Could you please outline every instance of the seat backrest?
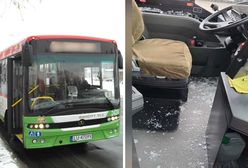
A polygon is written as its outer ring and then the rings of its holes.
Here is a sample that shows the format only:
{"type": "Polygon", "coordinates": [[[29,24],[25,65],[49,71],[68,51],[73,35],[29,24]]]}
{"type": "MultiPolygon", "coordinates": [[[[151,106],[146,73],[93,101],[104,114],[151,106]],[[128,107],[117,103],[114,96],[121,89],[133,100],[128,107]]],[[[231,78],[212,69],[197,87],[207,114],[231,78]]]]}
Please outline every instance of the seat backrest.
{"type": "Polygon", "coordinates": [[[136,0],[132,0],[132,38],[133,44],[139,40],[141,39],[139,38],[141,38],[144,31],[144,23],[143,18],[141,12],[138,7],[135,1],[136,0]]]}

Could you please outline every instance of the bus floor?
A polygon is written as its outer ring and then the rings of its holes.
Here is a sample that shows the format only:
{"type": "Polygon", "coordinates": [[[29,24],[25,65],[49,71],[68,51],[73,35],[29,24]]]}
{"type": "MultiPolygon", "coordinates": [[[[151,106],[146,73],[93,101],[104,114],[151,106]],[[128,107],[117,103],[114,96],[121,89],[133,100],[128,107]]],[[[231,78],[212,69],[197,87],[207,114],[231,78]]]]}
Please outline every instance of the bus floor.
{"type": "MultiPolygon", "coordinates": [[[[116,138],[89,143],[86,145],[82,144],[67,146],[56,147],[43,149],[29,150],[25,150],[22,145],[17,138],[10,143],[10,144],[6,142],[5,138],[3,138],[3,134],[1,129],[0,136],[0,168],[18,168],[16,167],[24,168],[39,168],[43,167],[50,168],[62,168],[60,167],[69,168],[93,168],[97,167],[106,168],[121,168],[123,163],[122,156],[122,150],[123,146],[122,137],[122,121],[120,130],[121,132],[120,136],[116,138]]],[[[122,120],[122,114],[121,117],[122,120]]]]}
{"type": "Polygon", "coordinates": [[[139,162],[141,168],[152,168],[150,167],[159,168],[186,168],[202,168],[207,167],[207,155],[205,139],[205,132],[214,97],[217,85],[217,78],[190,78],[189,88],[188,101],[180,105],[179,101],[173,101],[151,98],[144,98],[144,109],[133,116],[133,136],[139,162]]]}
{"type": "MultiPolygon", "coordinates": [[[[218,78],[190,78],[189,88],[188,101],[182,104],[177,101],[149,98],[148,97],[144,98],[144,109],[133,116],[133,136],[140,168],[186,168],[207,168],[208,166],[205,133],[217,85],[218,78]]],[[[215,168],[248,168],[248,157],[243,155],[242,155],[238,161],[227,163],[219,165],[215,168]]]]}

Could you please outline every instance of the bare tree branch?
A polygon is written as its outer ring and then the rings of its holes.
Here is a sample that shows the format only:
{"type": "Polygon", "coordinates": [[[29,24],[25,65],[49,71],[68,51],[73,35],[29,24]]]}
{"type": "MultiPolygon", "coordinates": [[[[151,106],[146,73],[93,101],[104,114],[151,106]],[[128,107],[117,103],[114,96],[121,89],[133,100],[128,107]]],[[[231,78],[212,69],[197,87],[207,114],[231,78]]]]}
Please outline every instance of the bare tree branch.
{"type": "Polygon", "coordinates": [[[28,7],[29,6],[33,7],[34,8],[35,8],[33,4],[31,3],[33,2],[37,2],[41,3],[43,1],[41,0],[10,0],[10,1],[8,0],[1,0],[3,1],[1,2],[6,1],[6,4],[9,1],[10,2],[8,7],[6,6],[2,13],[1,12],[0,17],[3,17],[6,12],[7,12],[10,7],[11,9],[11,6],[15,6],[16,8],[19,12],[22,20],[24,20],[22,12],[22,10],[28,7]]]}

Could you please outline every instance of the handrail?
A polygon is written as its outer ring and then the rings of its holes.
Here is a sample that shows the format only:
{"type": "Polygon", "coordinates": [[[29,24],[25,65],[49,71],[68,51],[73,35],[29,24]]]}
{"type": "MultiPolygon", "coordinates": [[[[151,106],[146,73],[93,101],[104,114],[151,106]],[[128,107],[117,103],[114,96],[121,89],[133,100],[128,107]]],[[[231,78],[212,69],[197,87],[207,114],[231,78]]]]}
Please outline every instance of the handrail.
{"type": "MultiPolygon", "coordinates": [[[[18,99],[15,103],[12,104],[12,108],[16,106],[18,104],[24,99],[22,98],[18,99]]],[[[36,85],[35,87],[28,92],[28,96],[29,95],[35,91],[39,86],[40,85],[36,85]]]]}

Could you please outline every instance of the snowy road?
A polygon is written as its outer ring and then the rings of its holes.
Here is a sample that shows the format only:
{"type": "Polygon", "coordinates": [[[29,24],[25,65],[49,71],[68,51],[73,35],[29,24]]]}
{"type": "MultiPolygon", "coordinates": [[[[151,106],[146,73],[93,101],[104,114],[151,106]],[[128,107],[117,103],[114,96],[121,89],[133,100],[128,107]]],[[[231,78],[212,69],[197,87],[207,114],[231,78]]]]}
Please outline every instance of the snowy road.
{"type": "Polygon", "coordinates": [[[133,131],[134,140],[140,165],[141,168],[186,168],[207,168],[207,154],[205,140],[205,132],[216,89],[217,79],[215,78],[206,79],[202,78],[192,78],[189,87],[188,101],[179,107],[176,103],[165,103],[164,100],[149,99],[145,99],[145,109],[134,116],[133,126],[137,127],[133,131]],[[140,120],[140,116],[144,117],[140,120]],[[145,123],[147,124],[140,124],[145,123]]]}
{"type": "Polygon", "coordinates": [[[3,137],[2,132],[2,131],[1,129],[0,136],[0,168],[11,168],[26,167],[24,163],[19,159],[18,159],[16,155],[14,154],[13,153],[10,148],[7,144],[7,143],[3,137]]]}

